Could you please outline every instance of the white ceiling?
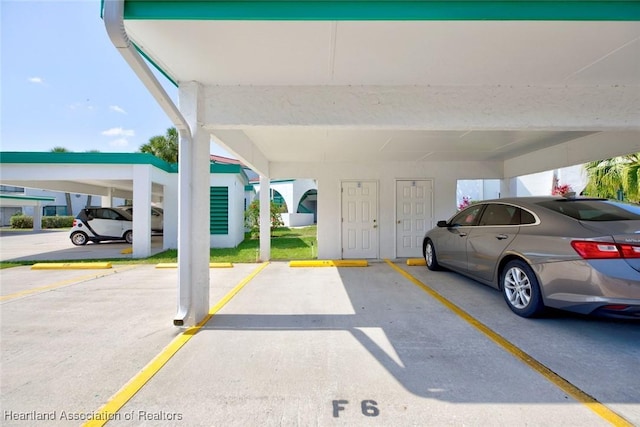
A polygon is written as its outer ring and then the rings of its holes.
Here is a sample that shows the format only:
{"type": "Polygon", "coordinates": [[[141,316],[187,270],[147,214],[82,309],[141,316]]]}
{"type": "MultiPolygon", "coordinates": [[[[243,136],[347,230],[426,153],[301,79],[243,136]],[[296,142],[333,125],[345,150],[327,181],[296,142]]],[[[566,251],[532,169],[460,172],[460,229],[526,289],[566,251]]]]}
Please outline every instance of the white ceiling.
{"type": "MultiPolygon", "coordinates": [[[[147,56],[178,84],[196,81],[209,88],[250,88],[246,98],[223,97],[208,101],[221,111],[234,111],[228,126],[224,121],[204,124],[214,135],[218,129],[241,131],[270,162],[304,162],[316,160],[420,160],[435,161],[458,160],[505,160],[589,136],[595,132],[638,131],[640,136],[640,22],[552,21],[238,21],[125,20],[127,34],[147,56]],[[452,88],[451,102],[438,112],[429,111],[418,125],[398,126],[398,118],[389,119],[391,113],[365,120],[370,111],[348,101],[354,87],[366,88],[365,92],[406,94],[413,87],[420,88],[423,98],[406,112],[412,118],[443,103],[441,97],[430,103],[431,88],[452,88]],[[296,91],[311,87],[330,87],[340,91],[349,108],[339,105],[338,120],[317,119],[332,99],[310,98],[298,106],[282,105],[262,93],[261,88],[286,88],[287,99],[295,98],[296,91]],[[253,99],[280,121],[271,124],[253,104],[253,99]],[[558,110],[547,115],[544,90],[556,95],[549,108],[558,110]],[[511,91],[510,96],[491,99],[491,88],[511,91]]],[[[219,142],[234,152],[234,138],[219,142]]],[[[210,113],[206,119],[218,118],[225,114],[210,113]]]]}

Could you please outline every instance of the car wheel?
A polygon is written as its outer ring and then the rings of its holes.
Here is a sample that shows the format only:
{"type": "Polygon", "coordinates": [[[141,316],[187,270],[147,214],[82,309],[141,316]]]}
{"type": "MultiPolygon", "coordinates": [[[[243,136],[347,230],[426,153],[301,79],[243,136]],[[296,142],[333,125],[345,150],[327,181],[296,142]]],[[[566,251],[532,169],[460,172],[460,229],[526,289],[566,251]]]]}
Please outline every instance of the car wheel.
{"type": "Polygon", "coordinates": [[[511,310],[518,315],[526,318],[539,316],[544,310],[544,306],[537,278],[529,265],[520,260],[513,260],[508,262],[503,271],[501,277],[501,286],[504,298],[511,310]]]}
{"type": "Polygon", "coordinates": [[[132,236],[132,232],[133,231],[129,230],[124,234],[124,238],[127,243],[131,244],[133,240],[132,236]]]}
{"type": "Polygon", "coordinates": [[[74,245],[79,246],[86,245],[88,241],[88,237],[87,236],[84,232],[77,231],[71,234],[70,238],[71,240],[74,245]]]}
{"type": "Polygon", "coordinates": [[[435,249],[431,240],[427,240],[425,247],[425,253],[424,253],[426,264],[428,269],[432,271],[437,271],[441,269],[441,268],[438,262],[435,249]]]}

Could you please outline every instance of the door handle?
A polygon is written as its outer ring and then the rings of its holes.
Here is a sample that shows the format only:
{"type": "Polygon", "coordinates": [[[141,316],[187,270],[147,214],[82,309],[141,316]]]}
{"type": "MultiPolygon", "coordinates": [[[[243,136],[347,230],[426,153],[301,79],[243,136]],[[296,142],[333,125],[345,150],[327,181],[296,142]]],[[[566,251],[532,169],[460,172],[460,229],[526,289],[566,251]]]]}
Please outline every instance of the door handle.
{"type": "Polygon", "coordinates": [[[459,237],[463,237],[467,236],[467,233],[465,232],[459,232],[458,235],[459,233],[459,237]]]}
{"type": "Polygon", "coordinates": [[[496,239],[501,240],[507,239],[508,237],[507,235],[503,234],[498,234],[500,235],[496,235],[496,239]]]}

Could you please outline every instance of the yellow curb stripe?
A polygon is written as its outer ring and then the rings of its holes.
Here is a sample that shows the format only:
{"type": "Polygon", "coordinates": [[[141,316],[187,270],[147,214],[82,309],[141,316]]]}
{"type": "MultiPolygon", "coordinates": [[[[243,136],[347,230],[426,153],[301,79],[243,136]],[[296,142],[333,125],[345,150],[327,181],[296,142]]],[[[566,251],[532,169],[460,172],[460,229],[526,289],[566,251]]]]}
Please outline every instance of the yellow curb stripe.
{"type": "Polygon", "coordinates": [[[88,421],[83,425],[84,427],[99,426],[103,426],[111,419],[116,419],[115,415],[176,353],[223,307],[250,281],[270,263],[267,262],[262,264],[224,296],[218,303],[211,308],[207,316],[195,326],[188,328],[180,334],[140,371],[109,399],[109,401],[93,413],[93,419],[88,421]]]}
{"type": "Polygon", "coordinates": [[[426,260],[422,258],[415,258],[411,259],[407,259],[407,265],[410,266],[425,266],[426,264],[426,260]]]}
{"type": "Polygon", "coordinates": [[[470,315],[462,309],[428,286],[387,259],[385,259],[385,262],[410,281],[426,292],[446,307],[480,331],[493,341],[524,363],[532,368],[573,398],[584,405],[605,420],[618,427],[633,427],[633,424],[557,374],[497,333],[470,315]]]}
{"type": "Polygon", "coordinates": [[[367,267],[369,263],[365,260],[300,260],[298,261],[290,261],[289,266],[292,267],[367,267]]]}
{"type": "MultiPolygon", "coordinates": [[[[230,262],[218,262],[216,263],[211,263],[209,264],[209,268],[232,268],[233,264],[230,262]]],[[[155,268],[176,268],[178,267],[178,263],[158,263],[155,268]]]]}
{"type": "Polygon", "coordinates": [[[121,254],[132,254],[133,252],[133,248],[126,248],[120,251],[121,254]]]}
{"type": "Polygon", "coordinates": [[[108,269],[112,268],[112,262],[80,262],[78,263],[37,263],[32,265],[31,270],[43,270],[66,269],[108,269]]]}
{"type": "Polygon", "coordinates": [[[3,296],[0,296],[0,301],[5,301],[21,297],[62,287],[76,284],[103,277],[114,274],[118,272],[136,268],[137,265],[120,268],[106,272],[89,274],[58,282],[48,285],[36,288],[26,290],[12,294],[3,296]]]}

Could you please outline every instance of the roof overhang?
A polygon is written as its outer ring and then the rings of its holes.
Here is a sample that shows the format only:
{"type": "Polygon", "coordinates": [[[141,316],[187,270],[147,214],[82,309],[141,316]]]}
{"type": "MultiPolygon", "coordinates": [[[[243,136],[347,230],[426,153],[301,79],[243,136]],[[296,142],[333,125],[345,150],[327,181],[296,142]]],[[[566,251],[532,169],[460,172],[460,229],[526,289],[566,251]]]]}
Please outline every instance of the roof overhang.
{"type": "MultiPolygon", "coordinates": [[[[625,1],[277,1],[189,1],[177,2],[125,0],[124,29],[139,51],[177,86],[196,81],[204,87],[206,98],[203,125],[217,141],[251,166],[250,153],[260,152],[270,164],[321,161],[497,161],[506,163],[555,147],[570,149],[590,140],[609,141],[606,157],[640,150],[640,2],[625,1]]],[[[531,171],[545,170],[543,165],[521,160],[531,171]]],[[[588,155],[567,157],[566,161],[599,159],[588,155]]],[[[592,154],[601,157],[602,149],[592,154]]]]}

